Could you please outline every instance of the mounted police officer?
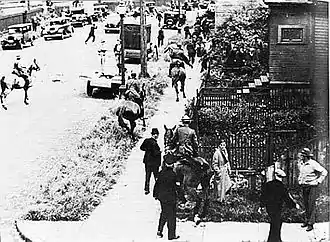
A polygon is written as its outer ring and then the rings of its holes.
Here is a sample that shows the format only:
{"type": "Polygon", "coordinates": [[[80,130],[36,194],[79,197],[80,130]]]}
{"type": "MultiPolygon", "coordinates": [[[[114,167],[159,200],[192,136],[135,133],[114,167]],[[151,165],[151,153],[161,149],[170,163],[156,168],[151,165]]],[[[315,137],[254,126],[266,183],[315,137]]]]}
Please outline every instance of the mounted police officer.
{"type": "MultiPolygon", "coordinates": [[[[185,68],[184,67],[184,63],[185,63],[191,67],[192,69],[193,67],[191,63],[190,63],[188,58],[184,53],[183,48],[182,50],[182,45],[179,43],[177,43],[177,47],[176,49],[172,48],[170,52],[169,51],[170,57],[172,61],[169,68],[169,76],[171,76],[171,70],[176,66],[185,68]]],[[[166,52],[167,50],[163,51],[166,52]]]]}
{"type": "Polygon", "coordinates": [[[191,120],[188,115],[184,115],[181,120],[182,121],[182,125],[178,127],[175,131],[172,139],[172,143],[175,148],[175,154],[180,158],[186,158],[187,162],[193,165],[197,165],[203,169],[203,163],[199,160],[194,158],[198,157],[198,143],[197,136],[195,130],[189,127],[190,122],[191,124],[191,120]]]}
{"type": "Polygon", "coordinates": [[[19,77],[23,78],[26,83],[29,83],[29,79],[27,74],[26,71],[26,67],[22,65],[21,60],[21,56],[19,55],[16,56],[16,61],[14,63],[12,74],[14,74],[18,76],[19,77]]]}

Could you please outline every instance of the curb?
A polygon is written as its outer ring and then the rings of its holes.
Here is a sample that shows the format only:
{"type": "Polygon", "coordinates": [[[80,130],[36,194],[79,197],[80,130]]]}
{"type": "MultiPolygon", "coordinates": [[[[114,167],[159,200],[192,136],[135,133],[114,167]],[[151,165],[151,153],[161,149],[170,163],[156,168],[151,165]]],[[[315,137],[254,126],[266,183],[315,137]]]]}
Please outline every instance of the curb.
{"type": "Polygon", "coordinates": [[[17,224],[17,220],[15,220],[14,225],[17,232],[20,238],[25,242],[33,242],[33,241],[23,234],[23,233],[19,228],[17,224]]]}

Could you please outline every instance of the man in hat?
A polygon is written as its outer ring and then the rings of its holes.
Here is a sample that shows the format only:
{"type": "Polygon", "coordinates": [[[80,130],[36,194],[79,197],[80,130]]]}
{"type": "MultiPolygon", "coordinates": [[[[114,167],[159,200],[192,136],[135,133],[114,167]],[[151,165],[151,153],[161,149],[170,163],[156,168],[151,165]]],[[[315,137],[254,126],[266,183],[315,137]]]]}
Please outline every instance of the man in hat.
{"type": "Polygon", "coordinates": [[[309,231],[313,230],[313,226],[315,222],[316,216],[316,201],[318,194],[318,190],[319,184],[323,182],[328,173],[326,169],[321,166],[316,160],[312,159],[313,155],[309,148],[304,148],[301,153],[302,161],[298,165],[299,170],[298,183],[302,188],[303,196],[303,200],[306,212],[305,213],[305,221],[301,227],[307,227],[305,231],[309,231]]]}
{"type": "Polygon", "coordinates": [[[266,183],[262,186],[260,200],[260,207],[258,211],[261,212],[261,208],[266,207],[266,210],[270,219],[270,227],[269,234],[267,242],[281,242],[281,225],[282,227],[281,215],[282,207],[285,202],[288,207],[292,208],[297,207],[295,208],[299,209],[299,204],[296,204],[293,200],[282,182],[282,178],[286,176],[284,171],[280,169],[275,169],[275,179],[266,183]]]}
{"type": "Polygon", "coordinates": [[[150,138],[145,139],[140,147],[141,151],[145,151],[143,162],[145,165],[145,183],[144,190],[146,195],[150,193],[150,183],[151,173],[153,173],[155,181],[157,179],[159,171],[159,168],[161,164],[161,153],[160,148],[157,142],[157,140],[159,136],[159,132],[157,128],[153,128],[151,134],[152,137],[150,138]]]}
{"type": "Polygon", "coordinates": [[[160,201],[161,208],[161,212],[158,227],[157,236],[161,238],[163,237],[163,229],[166,223],[168,228],[168,240],[174,240],[180,238],[176,234],[176,204],[177,196],[176,192],[177,186],[176,187],[177,178],[175,172],[173,171],[174,163],[169,164],[165,162],[164,166],[159,175],[154,187],[153,194],[154,198],[160,201]]]}
{"type": "Polygon", "coordinates": [[[172,143],[175,148],[176,155],[181,158],[182,157],[186,158],[189,163],[190,161],[193,165],[196,164],[202,168],[203,168],[203,163],[199,159],[195,159],[193,158],[198,157],[198,143],[197,136],[195,130],[189,127],[191,120],[189,116],[188,115],[184,115],[181,120],[183,124],[179,126],[175,131],[172,139],[172,143]]]}
{"type": "Polygon", "coordinates": [[[19,55],[16,56],[16,61],[14,63],[12,74],[14,74],[18,76],[23,78],[27,83],[29,82],[28,77],[25,71],[25,67],[22,65],[21,60],[21,56],[19,55]]]}

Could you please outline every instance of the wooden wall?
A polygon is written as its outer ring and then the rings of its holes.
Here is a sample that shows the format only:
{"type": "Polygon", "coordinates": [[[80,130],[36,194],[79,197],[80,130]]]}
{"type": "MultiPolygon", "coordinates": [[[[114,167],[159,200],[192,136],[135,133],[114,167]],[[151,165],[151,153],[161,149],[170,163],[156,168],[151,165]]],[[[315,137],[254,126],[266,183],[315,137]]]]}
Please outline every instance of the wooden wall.
{"type": "Polygon", "coordinates": [[[310,35],[311,33],[311,13],[307,5],[291,5],[282,4],[275,6],[271,6],[270,22],[269,26],[270,30],[270,47],[269,68],[270,78],[271,82],[310,82],[312,77],[312,48],[310,35]],[[278,25],[302,25],[306,27],[306,40],[305,44],[278,44],[278,25]]]}
{"type": "Polygon", "coordinates": [[[313,84],[316,91],[315,97],[319,97],[319,101],[321,102],[321,105],[327,107],[328,111],[329,100],[328,96],[329,86],[329,31],[328,8],[328,2],[317,2],[314,11],[314,36],[315,40],[314,55],[315,60],[314,65],[314,79],[313,84]]]}

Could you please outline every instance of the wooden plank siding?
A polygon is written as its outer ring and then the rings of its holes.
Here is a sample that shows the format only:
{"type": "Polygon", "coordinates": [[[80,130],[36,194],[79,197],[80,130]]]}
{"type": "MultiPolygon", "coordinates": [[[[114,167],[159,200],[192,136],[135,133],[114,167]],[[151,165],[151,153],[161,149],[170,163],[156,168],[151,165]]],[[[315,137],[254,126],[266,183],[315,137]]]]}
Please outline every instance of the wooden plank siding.
{"type": "Polygon", "coordinates": [[[315,92],[315,96],[319,97],[319,101],[324,104],[322,105],[328,106],[329,104],[328,92],[329,88],[329,35],[328,2],[317,2],[314,11],[314,34],[315,44],[314,49],[315,53],[314,72],[314,79],[313,84],[315,92]]]}
{"type": "Polygon", "coordinates": [[[308,10],[308,5],[277,5],[271,7],[270,20],[269,26],[270,30],[270,46],[269,67],[270,83],[275,82],[310,82],[312,78],[312,67],[311,62],[312,54],[312,48],[310,35],[311,33],[311,14],[308,10]],[[305,39],[303,44],[284,44],[278,42],[279,25],[290,25],[294,26],[296,25],[303,26],[306,32],[304,35],[305,39]]]}

